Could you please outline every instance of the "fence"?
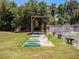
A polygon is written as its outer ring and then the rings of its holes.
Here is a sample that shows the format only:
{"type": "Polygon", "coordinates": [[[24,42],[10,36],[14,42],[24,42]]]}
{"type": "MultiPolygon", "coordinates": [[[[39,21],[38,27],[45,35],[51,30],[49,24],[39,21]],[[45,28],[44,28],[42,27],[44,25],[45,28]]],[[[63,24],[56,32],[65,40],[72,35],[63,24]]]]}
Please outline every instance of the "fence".
{"type": "Polygon", "coordinates": [[[79,47],[79,25],[57,25],[55,26],[51,25],[49,30],[51,33],[55,33],[57,35],[63,35],[65,37],[71,38],[75,39],[73,42],[74,45],[78,47],[79,47]]]}

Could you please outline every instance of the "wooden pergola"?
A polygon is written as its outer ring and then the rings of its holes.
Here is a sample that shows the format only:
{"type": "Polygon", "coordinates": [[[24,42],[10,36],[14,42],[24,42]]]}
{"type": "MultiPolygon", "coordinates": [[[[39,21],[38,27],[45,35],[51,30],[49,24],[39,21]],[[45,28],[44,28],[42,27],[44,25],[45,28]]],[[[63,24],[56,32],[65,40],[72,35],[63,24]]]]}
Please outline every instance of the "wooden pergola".
{"type": "Polygon", "coordinates": [[[46,16],[31,16],[31,32],[35,32],[34,25],[36,24],[37,26],[36,22],[41,25],[38,25],[38,29],[40,29],[39,32],[43,32],[46,33],[47,31],[48,19],[48,17],[46,16]]]}

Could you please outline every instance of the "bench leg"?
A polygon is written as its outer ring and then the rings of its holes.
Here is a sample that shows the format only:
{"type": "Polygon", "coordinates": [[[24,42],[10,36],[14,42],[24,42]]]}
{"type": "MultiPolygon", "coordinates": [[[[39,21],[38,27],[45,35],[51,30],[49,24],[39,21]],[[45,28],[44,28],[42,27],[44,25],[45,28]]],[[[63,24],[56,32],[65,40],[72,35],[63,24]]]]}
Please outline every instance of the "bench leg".
{"type": "Polygon", "coordinates": [[[70,42],[68,38],[67,41],[68,45],[70,42]]]}

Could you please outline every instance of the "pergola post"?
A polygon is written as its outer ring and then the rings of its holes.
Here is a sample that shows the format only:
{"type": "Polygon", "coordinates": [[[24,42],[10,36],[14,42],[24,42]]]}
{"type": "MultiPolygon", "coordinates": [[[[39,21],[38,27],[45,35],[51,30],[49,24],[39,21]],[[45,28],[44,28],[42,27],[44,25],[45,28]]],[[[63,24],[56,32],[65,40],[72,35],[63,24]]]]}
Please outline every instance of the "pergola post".
{"type": "Polygon", "coordinates": [[[33,32],[33,20],[31,16],[31,32],[33,32]]]}
{"type": "MultiPolygon", "coordinates": [[[[47,24],[48,23],[44,22],[44,32],[46,35],[47,31],[47,24]]],[[[44,17],[43,20],[45,20],[44,17]]]]}

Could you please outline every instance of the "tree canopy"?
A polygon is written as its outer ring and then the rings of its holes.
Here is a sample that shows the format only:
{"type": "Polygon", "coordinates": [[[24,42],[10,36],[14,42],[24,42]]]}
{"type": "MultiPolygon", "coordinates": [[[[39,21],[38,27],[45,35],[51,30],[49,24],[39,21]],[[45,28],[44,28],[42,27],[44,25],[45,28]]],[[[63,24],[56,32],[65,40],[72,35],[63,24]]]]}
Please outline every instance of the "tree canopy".
{"type": "Polygon", "coordinates": [[[66,3],[62,4],[61,4],[58,6],[55,5],[57,4],[52,3],[52,5],[49,5],[43,1],[42,2],[38,2],[38,0],[30,0],[26,3],[23,5],[18,6],[14,1],[6,0],[0,0],[0,30],[7,30],[5,31],[12,30],[10,31],[17,29],[19,27],[28,28],[29,31],[30,29],[31,16],[37,16],[35,15],[40,16],[48,16],[49,18],[49,24],[55,25],[56,24],[63,24],[67,23],[72,24],[78,24],[79,22],[79,3],[75,0],[71,0],[66,3]]]}

